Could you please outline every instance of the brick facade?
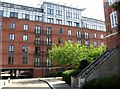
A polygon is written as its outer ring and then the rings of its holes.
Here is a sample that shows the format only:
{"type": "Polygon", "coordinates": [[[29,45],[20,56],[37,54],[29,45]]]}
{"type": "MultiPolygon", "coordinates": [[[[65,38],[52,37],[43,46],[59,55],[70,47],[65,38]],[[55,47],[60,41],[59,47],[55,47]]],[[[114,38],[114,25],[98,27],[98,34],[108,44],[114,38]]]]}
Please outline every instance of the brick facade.
{"type": "Polygon", "coordinates": [[[46,76],[50,73],[55,71],[55,68],[51,67],[47,67],[46,60],[46,55],[47,49],[51,47],[50,45],[46,45],[46,39],[48,37],[52,38],[52,43],[59,45],[58,40],[58,38],[60,38],[62,39],[62,43],[66,41],[68,41],[68,39],[72,39],[73,42],[77,43],[78,40],[82,40],[82,43],[85,44],[85,40],[87,40],[82,38],[77,38],[76,35],[77,31],[79,31],[83,34],[85,34],[85,32],[89,32],[89,39],[90,44],[93,44],[94,42],[98,42],[98,46],[100,46],[102,41],[105,45],[106,43],[104,39],[101,39],[101,35],[106,36],[106,32],[105,31],[101,31],[84,28],[80,28],[68,26],[55,24],[45,23],[34,21],[27,20],[23,20],[12,18],[8,18],[2,17],[2,69],[9,70],[16,70],[14,71],[21,70],[31,70],[32,77],[44,77],[46,76]],[[40,56],[39,54],[40,61],[40,65],[39,67],[35,67],[34,63],[35,57],[34,53],[35,51],[35,47],[39,47],[40,49],[40,56]],[[22,47],[23,45],[28,46],[27,60],[27,64],[22,64],[22,47]],[[9,52],[9,45],[14,45],[14,50],[13,54],[14,60],[13,64],[8,64],[9,52]],[[35,45],[35,36],[39,36],[41,42],[44,40],[45,44],[43,47],[42,44],[42,43],[39,44],[41,45],[35,45]],[[40,35],[36,35],[35,32],[35,26],[37,25],[41,27],[41,33],[40,35]],[[52,35],[46,35],[46,29],[47,27],[51,27],[52,29],[52,35]],[[10,29],[10,22],[14,22],[16,24],[15,29],[10,29]],[[24,39],[21,37],[25,34],[28,35],[28,40],[26,41],[21,40],[24,39]],[[9,36],[11,33],[15,35],[15,39],[14,40],[10,40],[9,36]],[[24,24],[28,24],[28,30],[23,30],[23,26],[24,24]],[[62,30],[62,34],[58,34],[58,29],[61,28],[62,30]],[[71,30],[72,32],[72,34],[70,35],[68,35],[68,30],[71,30]],[[96,38],[94,38],[94,33],[98,34],[96,38]],[[43,39],[42,37],[42,30],[44,30],[43,39]],[[44,58],[42,58],[42,53],[44,53],[44,58]],[[43,48],[44,50],[44,51],[42,50],[43,48]],[[45,61],[42,61],[43,60],[45,61]]]}

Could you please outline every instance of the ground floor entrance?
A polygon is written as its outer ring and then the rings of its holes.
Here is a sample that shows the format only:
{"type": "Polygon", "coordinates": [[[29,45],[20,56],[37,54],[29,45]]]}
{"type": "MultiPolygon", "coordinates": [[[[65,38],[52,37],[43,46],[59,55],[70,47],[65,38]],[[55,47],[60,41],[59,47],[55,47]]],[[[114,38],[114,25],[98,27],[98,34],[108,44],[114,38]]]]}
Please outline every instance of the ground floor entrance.
{"type": "Polygon", "coordinates": [[[0,77],[4,79],[9,78],[13,79],[16,78],[32,78],[33,76],[33,69],[2,69],[0,75],[2,76],[0,77]]]}

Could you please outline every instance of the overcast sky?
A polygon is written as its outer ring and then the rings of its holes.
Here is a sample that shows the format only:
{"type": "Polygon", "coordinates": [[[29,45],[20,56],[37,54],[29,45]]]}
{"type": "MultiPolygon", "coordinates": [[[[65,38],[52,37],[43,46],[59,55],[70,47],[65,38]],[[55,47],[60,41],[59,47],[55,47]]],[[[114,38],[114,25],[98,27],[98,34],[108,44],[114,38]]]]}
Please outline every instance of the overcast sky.
{"type": "Polygon", "coordinates": [[[80,8],[78,9],[85,8],[86,8],[86,10],[82,12],[82,16],[84,16],[100,20],[104,20],[104,15],[103,4],[103,0],[0,0],[0,1],[12,3],[17,4],[29,6],[35,7],[39,7],[40,5],[40,3],[41,5],[43,1],[53,2],[54,3],[58,3],[62,5],[65,5],[80,8]]]}

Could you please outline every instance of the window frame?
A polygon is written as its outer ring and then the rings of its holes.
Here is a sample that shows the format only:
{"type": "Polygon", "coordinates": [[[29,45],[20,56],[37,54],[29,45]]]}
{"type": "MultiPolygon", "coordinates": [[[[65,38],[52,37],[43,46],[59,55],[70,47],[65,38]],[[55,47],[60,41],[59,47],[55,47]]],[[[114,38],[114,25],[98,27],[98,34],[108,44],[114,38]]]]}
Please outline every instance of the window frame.
{"type": "Polygon", "coordinates": [[[62,28],[58,28],[58,34],[62,34],[62,28]]]}
{"type": "Polygon", "coordinates": [[[8,64],[14,64],[14,57],[8,57],[8,64]]]}
{"type": "Polygon", "coordinates": [[[14,45],[9,45],[9,52],[14,52],[14,45]]]}
{"type": "Polygon", "coordinates": [[[69,29],[68,31],[68,35],[72,35],[72,30],[69,29]]]}
{"type": "Polygon", "coordinates": [[[115,11],[111,13],[110,16],[111,28],[112,28],[116,27],[118,23],[117,12],[115,11]]]}
{"type": "Polygon", "coordinates": [[[10,22],[10,29],[15,29],[16,27],[16,23],[14,22],[10,22]]]}
{"type": "Polygon", "coordinates": [[[52,27],[46,27],[46,34],[50,36],[52,35],[52,27]]]}
{"type": "Polygon", "coordinates": [[[22,39],[24,41],[28,41],[28,35],[27,34],[23,34],[22,39]]]}
{"type": "Polygon", "coordinates": [[[22,53],[28,53],[28,46],[24,45],[22,47],[22,53]]]}
{"type": "Polygon", "coordinates": [[[22,64],[24,65],[28,64],[28,58],[26,57],[22,57],[22,64]]]}
{"type": "Polygon", "coordinates": [[[24,24],[23,26],[23,30],[26,31],[29,29],[29,25],[28,24],[24,24]]]}
{"type": "Polygon", "coordinates": [[[9,39],[13,41],[14,39],[15,41],[15,34],[11,33],[9,35],[9,39]]]}

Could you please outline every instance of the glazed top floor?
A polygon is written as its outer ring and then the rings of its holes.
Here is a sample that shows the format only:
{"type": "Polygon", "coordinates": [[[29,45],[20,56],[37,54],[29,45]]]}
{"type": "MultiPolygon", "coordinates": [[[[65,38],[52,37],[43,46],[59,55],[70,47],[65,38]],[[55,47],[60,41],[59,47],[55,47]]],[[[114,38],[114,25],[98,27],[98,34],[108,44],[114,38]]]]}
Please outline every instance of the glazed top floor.
{"type": "MultiPolygon", "coordinates": [[[[79,26],[77,27],[82,27],[82,25],[81,24],[86,24],[86,22],[84,22],[82,23],[82,21],[85,21],[83,17],[81,15],[81,11],[83,11],[83,9],[79,9],[71,7],[70,7],[63,5],[56,4],[47,2],[43,2],[43,3],[40,8],[32,7],[21,5],[8,3],[4,2],[0,2],[0,16],[14,18],[23,19],[37,21],[49,22],[48,23],[50,22],[47,20],[52,18],[55,22],[56,24],[57,20],[55,19],[57,19],[61,20],[61,24],[64,25],[67,25],[64,23],[62,24],[62,22],[67,21],[65,22],[70,22],[71,20],[72,24],[74,24],[76,22],[80,24],[79,26]],[[52,14],[52,12],[53,8],[54,9],[53,13],[54,12],[53,15],[49,15],[52,14]],[[48,14],[49,12],[50,14],[48,14]],[[58,17],[56,16],[58,15],[58,17]],[[57,12],[57,15],[56,14],[57,12]]],[[[105,29],[105,26],[104,21],[100,21],[98,22],[97,20],[94,19],[94,22],[92,19],[91,17],[91,21],[89,21],[87,20],[88,23],[87,24],[91,27],[96,27],[92,25],[96,25],[98,27],[100,27],[100,26],[104,29],[105,29]],[[97,21],[98,23],[96,24],[96,20],[97,21]]],[[[70,25],[73,26],[74,26],[74,25],[70,25]]],[[[106,30],[102,30],[104,31],[106,30]]]]}
{"type": "MultiPolygon", "coordinates": [[[[56,7],[54,7],[59,9],[59,10],[63,8],[68,8],[65,10],[69,10],[67,11],[72,12],[73,9],[75,14],[76,12],[78,16],[76,16],[78,19],[81,18],[81,9],[74,8],[66,6],[59,5],[52,3],[47,2],[43,2],[43,3],[40,8],[32,7],[22,5],[14,4],[5,2],[1,2],[0,0],[0,10],[3,10],[5,12],[10,12],[8,11],[15,12],[16,12],[20,14],[20,13],[33,14],[34,16],[34,14],[42,16],[40,15],[45,14],[48,12],[44,10],[46,9],[45,8],[49,9],[47,8],[51,7],[49,8],[53,8],[55,4],[56,7]]],[[[5,14],[2,15],[6,17],[8,16],[5,16],[5,14]]]]}

